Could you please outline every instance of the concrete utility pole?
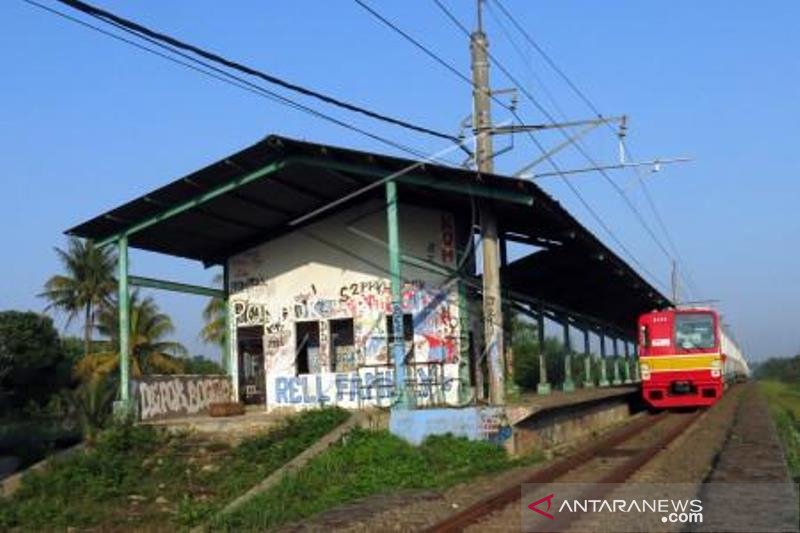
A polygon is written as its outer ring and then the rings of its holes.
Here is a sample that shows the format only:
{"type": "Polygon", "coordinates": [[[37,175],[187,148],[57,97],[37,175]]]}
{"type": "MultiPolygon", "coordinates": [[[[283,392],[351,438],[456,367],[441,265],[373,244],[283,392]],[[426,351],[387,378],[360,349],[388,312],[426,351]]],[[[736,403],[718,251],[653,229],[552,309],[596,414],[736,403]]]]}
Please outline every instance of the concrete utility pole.
{"type": "MultiPolygon", "coordinates": [[[[504,345],[502,322],[502,308],[500,284],[500,255],[497,222],[496,216],[489,201],[483,200],[479,206],[483,255],[483,298],[484,326],[489,378],[489,400],[492,405],[501,405],[505,404],[504,345]]],[[[494,173],[491,113],[491,92],[489,81],[488,41],[482,27],[482,8],[483,0],[477,0],[477,30],[472,33],[470,41],[473,87],[473,127],[476,137],[476,166],[481,173],[494,173]]]]}

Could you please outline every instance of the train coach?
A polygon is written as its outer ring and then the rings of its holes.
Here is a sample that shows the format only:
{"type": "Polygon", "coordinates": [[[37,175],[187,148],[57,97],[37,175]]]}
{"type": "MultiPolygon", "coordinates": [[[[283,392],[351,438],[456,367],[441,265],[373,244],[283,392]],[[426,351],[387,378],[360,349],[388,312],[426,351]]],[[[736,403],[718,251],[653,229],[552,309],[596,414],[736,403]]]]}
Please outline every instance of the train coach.
{"type": "Polygon", "coordinates": [[[643,398],[652,407],[661,409],[685,407],[710,406],[718,400],[727,386],[734,382],[746,380],[749,376],[749,368],[739,347],[722,326],[718,312],[709,308],[692,307],[688,308],[673,308],[646,313],[639,318],[639,359],[643,398]]]}

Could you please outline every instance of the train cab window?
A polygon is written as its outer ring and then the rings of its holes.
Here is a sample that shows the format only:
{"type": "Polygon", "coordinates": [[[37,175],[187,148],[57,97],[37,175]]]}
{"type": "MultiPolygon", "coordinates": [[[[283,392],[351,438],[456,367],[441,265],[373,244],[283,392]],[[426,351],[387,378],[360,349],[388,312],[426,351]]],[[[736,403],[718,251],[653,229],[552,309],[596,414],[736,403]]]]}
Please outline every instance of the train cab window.
{"type": "Polygon", "coordinates": [[[716,344],[714,323],[714,319],[711,314],[703,313],[680,313],[675,316],[675,338],[677,346],[682,349],[712,349],[716,344]]]}
{"type": "Polygon", "coordinates": [[[649,348],[651,344],[650,341],[650,334],[649,327],[644,324],[640,326],[640,346],[643,348],[649,348]]]}

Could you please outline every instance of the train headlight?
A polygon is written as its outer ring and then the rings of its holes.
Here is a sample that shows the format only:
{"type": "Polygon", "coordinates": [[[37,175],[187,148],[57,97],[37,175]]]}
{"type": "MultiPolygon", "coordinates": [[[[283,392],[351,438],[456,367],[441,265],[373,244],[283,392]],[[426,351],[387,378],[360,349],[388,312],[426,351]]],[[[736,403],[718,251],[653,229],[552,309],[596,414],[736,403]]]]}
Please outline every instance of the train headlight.
{"type": "Polygon", "coordinates": [[[644,363],[640,363],[640,369],[641,377],[642,381],[649,380],[651,376],[650,368],[648,364],[644,363]]]}
{"type": "Polygon", "coordinates": [[[718,378],[721,376],[721,372],[722,364],[720,360],[713,360],[711,363],[711,377],[714,378],[718,378]]]}

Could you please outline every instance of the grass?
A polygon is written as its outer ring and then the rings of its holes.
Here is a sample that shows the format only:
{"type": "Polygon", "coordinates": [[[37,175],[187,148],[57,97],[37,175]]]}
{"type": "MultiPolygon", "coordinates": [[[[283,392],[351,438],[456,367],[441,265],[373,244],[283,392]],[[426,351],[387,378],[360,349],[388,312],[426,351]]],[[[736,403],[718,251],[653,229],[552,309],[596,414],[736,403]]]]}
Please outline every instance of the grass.
{"type": "Polygon", "coordinates": [[[318,512],[370,495],[405,489],[442,489],[471,479],[481,474],[501,471],[514,466],[539,460],[538,455],[516,460],[510,458],[503,449],[489,443],[448,436],[429,437],[420,447],[413,446],[385,431],[359,430],[352,431],[346,442],[333,447],[313,460],[297,474],[288,477],[272,489],[256,497],[233,514],[217,518],[212,525],[213,530],[262,530],[307,517],[318,512]]]}
{"type": "Polygon", "coordinates": [[[27,476],[20,490],[10,499],[0,499],[0,529],[17,528],[24,530],[60,529],[74,527],[161,529],[195,525],[207,519],[228,502],[274,471],[349,417],[342,409],[325,409],[305,412],[290,418],[282,425],[264,434],[249,438],[233,449],[224,444],[198,440],[190,435],[175,435],[144,426],[120,426],[102,433],[90,452],[55,465],[46,472],[27,476]]]}
{"type": "Polygon", "coordinates": [[[796,482],[800,482],[800,384],[775,381],[759,381],[759,388],[767,399],[781,440],[792,477],[796,482]]]}

